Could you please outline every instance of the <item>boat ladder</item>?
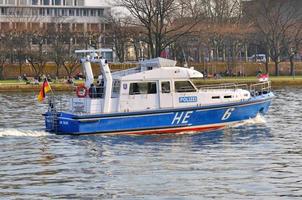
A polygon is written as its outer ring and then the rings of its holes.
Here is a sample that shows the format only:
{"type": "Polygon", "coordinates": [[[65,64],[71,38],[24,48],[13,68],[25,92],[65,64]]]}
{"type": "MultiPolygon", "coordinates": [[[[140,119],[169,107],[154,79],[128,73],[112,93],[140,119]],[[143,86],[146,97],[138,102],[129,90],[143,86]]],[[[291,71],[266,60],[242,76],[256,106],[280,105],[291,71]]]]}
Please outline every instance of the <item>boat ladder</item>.
{"type": "Polygon", "coordinates": [[[54,98],[50,98],[52,99],[49,99],[48,106],[49,104],[48,109],[49,114],[50,112],[51,126],[51,127],[49,131],[56,133],[58,132],[59,122],[58,117],[58,113],[56,108],[56,104],[54,98]]]}

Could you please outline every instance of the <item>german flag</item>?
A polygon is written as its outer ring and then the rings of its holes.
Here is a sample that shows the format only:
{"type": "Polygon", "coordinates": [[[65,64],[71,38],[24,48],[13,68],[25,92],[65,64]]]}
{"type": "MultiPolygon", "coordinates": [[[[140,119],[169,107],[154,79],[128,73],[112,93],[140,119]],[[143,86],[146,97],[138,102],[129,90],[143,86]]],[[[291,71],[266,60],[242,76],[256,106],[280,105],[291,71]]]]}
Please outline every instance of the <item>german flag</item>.
{"type": "Polygon", "coordinates": [[[45,79],[42,85],[41,89],[37,98],[39,102],[42,102],[44,100],[45,96],[45,94],[51,90],[51,88],[47,80],[45,79]]]}

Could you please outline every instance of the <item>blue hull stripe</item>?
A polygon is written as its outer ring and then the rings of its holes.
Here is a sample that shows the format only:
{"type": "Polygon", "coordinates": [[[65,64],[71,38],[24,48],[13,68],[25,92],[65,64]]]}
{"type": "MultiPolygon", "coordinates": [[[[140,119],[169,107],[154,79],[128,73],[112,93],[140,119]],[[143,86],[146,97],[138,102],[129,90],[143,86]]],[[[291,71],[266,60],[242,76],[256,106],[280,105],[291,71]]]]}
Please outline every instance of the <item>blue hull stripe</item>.
{"type": "Polygon", "coordinates": [[[150,111],[136,112],[129,112],[119,113],[109,114],[89,115],[74,116],[71,118],[76,119],[88,119],[93,118],[97,119],[112,118],[130,116],[137,115],[138,117],[147,115],[149,116],[158,115],[163,113],[170,114],[174,112],[177,112],[191,110],[197,110],[197,112],[209,110],[213,110],[227,108],[236,106],[236,107],[240,106],[244,106],[256,104],[271,101],[272,98],[267,98],[264,100],[257,100],[250,102],[247,101],[243,102],[216,105],[199,107],[186,107],[170,109],[154,110],[150,111]]]}

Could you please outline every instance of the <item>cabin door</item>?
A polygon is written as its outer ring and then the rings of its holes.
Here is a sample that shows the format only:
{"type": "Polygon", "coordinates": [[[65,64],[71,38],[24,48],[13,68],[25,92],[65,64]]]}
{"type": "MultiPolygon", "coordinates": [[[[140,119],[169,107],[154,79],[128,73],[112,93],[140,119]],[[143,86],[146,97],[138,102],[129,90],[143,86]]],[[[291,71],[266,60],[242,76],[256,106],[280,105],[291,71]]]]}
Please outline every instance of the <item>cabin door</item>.
{"type": "Polygon", "coordinates": [[[159,88],[160,86],[159,92],[159,96],[160,108],[172,108],[173,106],[173,99],[171,85],[171,81],[160,81],[159,88]]]}

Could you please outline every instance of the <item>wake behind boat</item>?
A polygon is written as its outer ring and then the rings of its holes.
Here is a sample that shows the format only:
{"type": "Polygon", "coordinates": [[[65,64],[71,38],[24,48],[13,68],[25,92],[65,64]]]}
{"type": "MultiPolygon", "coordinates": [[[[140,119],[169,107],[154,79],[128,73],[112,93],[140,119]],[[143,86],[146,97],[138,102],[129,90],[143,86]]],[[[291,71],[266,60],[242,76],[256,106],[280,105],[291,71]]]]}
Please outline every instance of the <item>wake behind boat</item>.
{"type": "Polygon", "coordinates": [[[141,61],[138,67],[111,73],[107,61],[98,57],[92,50],[93,55],[80,59],[86,76],[85,84],[77,88],[77,97],[70,98],[70,107],[65,111],[58,111],[55,100],[50,101],[48,111],[44,114],[47,131],[54,132],[58,134],[84,134],[107,133],[141,134],[172,133],[188,131],[205,131],[223,128],[237,122],[254,118],[259,114],[266,114],[274,96],[271,90],[270,82],[257,83],[249,86],[233,84],[203,86],[199,87],[193,84],[192,79],[204,77],[201,73],[192,68],[176,67],[176,61],[160,58],[141,61]],[[91,63],[99,63],[101,72],[95,86],[91,63]]]}

